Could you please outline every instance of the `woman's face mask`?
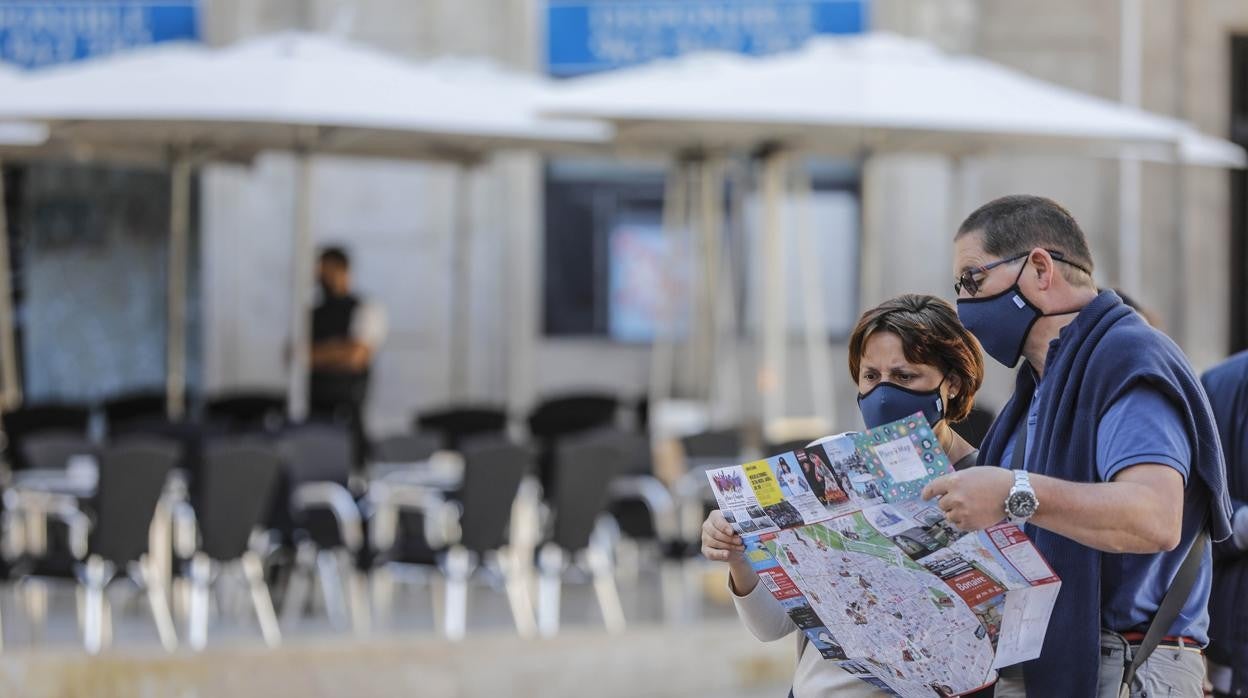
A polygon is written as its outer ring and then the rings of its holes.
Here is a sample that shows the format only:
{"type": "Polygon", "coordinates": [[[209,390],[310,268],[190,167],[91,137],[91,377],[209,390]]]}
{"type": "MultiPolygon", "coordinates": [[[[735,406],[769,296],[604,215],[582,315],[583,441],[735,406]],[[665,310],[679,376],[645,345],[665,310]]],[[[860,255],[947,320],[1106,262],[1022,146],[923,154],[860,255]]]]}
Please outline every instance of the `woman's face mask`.
{"type": "Polygon", "coordinates": [[[944,402],[940,390],[946,380],[942,378],[941,382],[934,390],[918,391],[903,387],[890,382],[880,382],[865,394],[859,394],[858,403],[866,428],[871,429],[908,417],[921,411],[931,426],[935,426],[944,416],[944,402]]]}

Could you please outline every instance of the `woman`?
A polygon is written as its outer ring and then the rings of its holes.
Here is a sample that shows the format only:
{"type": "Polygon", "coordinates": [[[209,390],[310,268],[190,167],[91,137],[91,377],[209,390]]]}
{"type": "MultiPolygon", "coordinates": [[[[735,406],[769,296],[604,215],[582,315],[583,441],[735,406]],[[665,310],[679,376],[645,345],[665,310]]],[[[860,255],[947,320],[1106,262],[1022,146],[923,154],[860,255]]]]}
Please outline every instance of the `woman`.
{"type": "MultiPolygon", "coordinates": [[[[954,307],[937,297],[911,294],[896,297],[863,314],[849,339],[849,370],[858,387],[858,401],[865,425],[870,429],[923,411],[947,456],[958,470],[974,465],[977,451],[950,427],[970,414],[975,394],[983,382],[984,364],[980,347],[971,334],[960,324],[954,307]]],[[[730,574],[729,584],[739,614],[752,633],[761,641],[772,641],[797,631],[797,626],[763,585],[744,556],[744,544],[718,511],[713,511],[702,527],[702,553],[709,559],[728,563],[730,574]]],[[[793,682],[793,697],[820,696],[876,696],[885,694],[842,670],[834,661],[824,660],[802,632],[798,632],[799,659],[793,682]]]]}

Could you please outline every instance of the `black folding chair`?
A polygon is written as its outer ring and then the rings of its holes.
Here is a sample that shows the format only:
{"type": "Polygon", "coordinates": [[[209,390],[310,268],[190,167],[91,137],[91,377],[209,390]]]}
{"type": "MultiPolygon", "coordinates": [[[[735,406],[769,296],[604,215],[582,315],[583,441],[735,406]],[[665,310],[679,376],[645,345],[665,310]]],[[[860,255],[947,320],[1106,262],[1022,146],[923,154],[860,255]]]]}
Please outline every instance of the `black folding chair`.
{"type": "Polygon", "coordinates": [[[428,461],[432,455],[440,450],[440,440],[432,434],[396,434],[378,440],[373,443],[371,449],[370,477],[374,479],[410,469],[414,466],[428,461]]]}
{"type": "Polygon", "coordinates": [[[47,430],[26,435],[21,442],[22,461],[28,468],[44,470],[57,470],[66,468],[74,457],[84,456],[93,459],[97,456],[98,447],[82,432],[61,430],[47,430]]]}
{"type": "Polygon", "coordinates": [[[90,410],[85,406],[49,403],[49,404],[24,406],[12,411],[0,414],[0,425],[3,429],[5,438],[5,452],[13,470],[20,470],[32,467],[26,460],[23,445],[24,439],[34,434],[50,432],[64,434],[74,434],[86,439],[90,420],[90,410]]]}
{"type": "Polygon", "coordinates": [[[277,433],[286,422],[286,398],[285,394],[262,391],[239,391],[212,397],[205,402],[202,419],[207,423],[219,426],[228,433],[277,433]]]}
{"type": "Polygon", "coordinates": [[[541,483],[547,499],[555,495],[556,484],[554,474],[555,451],[561,440],[590,431],[615,426],[618,420],[620,405],[618,399],[613,396],[596,393],[566,394],[548,398],[537,405],[530,414],[528,421],[529,433],[538,445],[538,470],[541,483]]]}
{"type": "Polygon", "coordinates": [[[444,632],[449,639],[462,639],[466,628],[468,584],[474,572],[485,565],[500,572],[518,632],[528,638],[536,629],[524,574],[528,564],[510,547],[509,530],[513,506],[522,480],[532,467],[531,451],[500,439],[470,442],[464,448],[464,479],[457,494],[460,504],[447,506],[445,499],[436,492],[424,488],[385,483],[375,485],[376,516],[373,527],[374,547],[387,561],[379,569],[382,590],[379,606],[389,612],[393,569],[413,565],[431,566],[441,561],[446,578],[444,632]],[[448,510],[455,512],[450,526],[445,526],[448,510]]]}
{"type": "Polygon", "coordinates": [[[289,507],[294,529],[295,557],[282,607],[282,623],[289,628],[296,624],[304,609],[314,568],[319,578],[330,620],[337,627],[353,626],[358,633],[367,632],[371,618],[359,568],[368,566],[364,521],[360,508],[347,486],[353,464],[351,433],[344,426],[314,423],[293,428],[278,440],[278,449],[283,459],[286,485],[289,489],[289,507]],[[351,607],[349,611],[343,593],[344,585],[351,607]]]}
{"type": "Polygon", "coordinates": [[[684,554],[692,556],[700,555],[700,534],[702,522],[709,511],[715,508],[716,502],[704,474],[707,468],[735,465],[743,462],[744,442],[740,428],[726,428],[710,430],[680,438],[686,471],[673,487],[678,504],[681,538],[685,545],[684,554]]]}
{"type": "Polygon", "coordinates": [[[420,413],[415,419],[416,430],[437,434],[441,440],[441,448],[448,450],[457,450],[461,441],[468,438],[492,435],[504,435],[507,428],[507,414],[504,407],[490,405],[465,405],[445,407],[420,413]]]}
{"type": "Polygon", "coordinates": [[[271,647],[279,646],[281,637],[270,591],[264,579],[264,568],[261,552],[254,542],[265,519],[282,462],[276,448],[266,442],[254,440],[212,442],[206,449],[201,481],[196,493],[195,510],[198,544],[189,566],[191,590],[189,642],[194,650],[202,650],[207,641],[209,594],[211,584],[223,574],[232,571],[241,575],[249,590],[256,617],[266,644],[271,647]]]}
{"type": "Polygon", "coordinates": [[[608,632],[619,632],[624,629],[625,620],[615,580],[609,538],[600,525],[609,500],[609,488],[616,475],[625,469],[629,458],[628,435],[615,430],[607,429],[567,439],[557,447],[555,457],[556,494],[553,503],[553,524],[548,542],[542,546],[539,556],[539,631],[546,636],[557,634],[559,623],[561,587],[564,573],[570,564],[585,567],[592,577],[595,592],[608,632]]]}
{"type": "Polygon", "coordinates": [[[176,650],[177,641],[162,576],[153,569],[149,555],[149,537],[157,507],[169,476],[182,457],[177,444],[151,439],[137,439],[106,448],[101,452],[98,490],[92,502],[95,517],[81,581],[84,591],[83,627],[85,648],[93,655],[105,648],[110,640],[111,615],[105,596],[106,588],[123,569],[145,590],[162,644],[168,652],[176,650]]]}
{"type": "Polygon", "coordinates": [[[115,438],[122,433],[149,422],[159,422],[166,419],[167,397],[163,390],[153,389],[123,393],[107,400],[102,405],[110,437],[115,438]]]}

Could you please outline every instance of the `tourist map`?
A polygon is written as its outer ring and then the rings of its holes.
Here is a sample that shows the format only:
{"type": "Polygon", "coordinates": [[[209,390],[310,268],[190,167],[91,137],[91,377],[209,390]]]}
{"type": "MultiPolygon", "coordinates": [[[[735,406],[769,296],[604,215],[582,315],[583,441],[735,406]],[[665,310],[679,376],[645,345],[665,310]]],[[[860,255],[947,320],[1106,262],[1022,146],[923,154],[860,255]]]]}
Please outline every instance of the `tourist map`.
{"type": "Polygon", "coordinates": [[[922,501],[920,493],[929,480],[954,471],[926,420],[918,414],[875,429],[832,436],[800,449],[755,462],[706,472],[724,517],[744,539],[747,558],[765,586],[824,658],[884,691],[903,697],[960,695],[992,683],[999,668],[1037,657],[1061,582],[1019,527],[1005,522],[976,533],[962,532],[947,522],[936,501],[922,501]]]}

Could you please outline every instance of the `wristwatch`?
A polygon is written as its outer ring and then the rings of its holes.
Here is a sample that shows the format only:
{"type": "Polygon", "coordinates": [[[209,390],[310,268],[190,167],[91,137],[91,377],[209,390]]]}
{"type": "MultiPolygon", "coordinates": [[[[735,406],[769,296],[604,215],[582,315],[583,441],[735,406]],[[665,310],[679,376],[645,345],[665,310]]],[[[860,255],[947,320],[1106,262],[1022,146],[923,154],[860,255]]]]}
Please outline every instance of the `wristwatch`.
{"type": "Polygon", "coordinates": [[[1011,523],[1021,526],[1038,511],[1039,502],[1034,490],[1031,486],[1027,470],[1014,470],[1015,482],[1005,501],[1004,507],[1007,519],[1011,523]]]}

